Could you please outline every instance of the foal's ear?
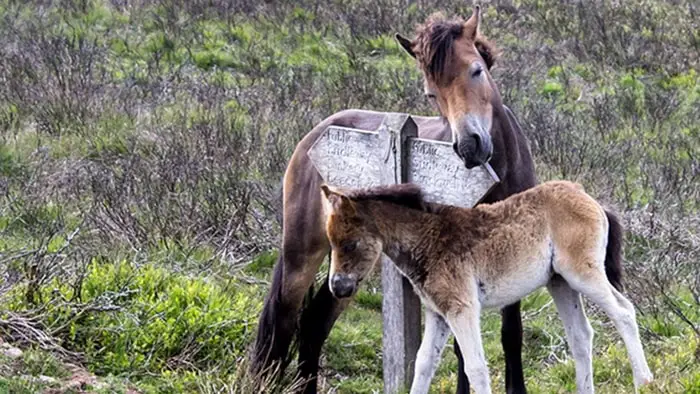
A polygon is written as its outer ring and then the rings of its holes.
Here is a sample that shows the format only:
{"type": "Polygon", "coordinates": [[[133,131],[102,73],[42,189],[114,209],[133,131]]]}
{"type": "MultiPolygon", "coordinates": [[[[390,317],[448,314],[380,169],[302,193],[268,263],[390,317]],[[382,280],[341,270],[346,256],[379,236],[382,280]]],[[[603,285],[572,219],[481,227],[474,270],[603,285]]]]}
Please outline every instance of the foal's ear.
{"type": "Polygon", "coordinates": [[[413,50],[413,43],[408,39],[404,37],[398,33],[395,33],[395,38],[405,51],[414,58],[416,58],[416,54],[413,50]]]}
{"type": "Polygon", "coordinates": [[[325,184],[321,186],[324,202],[323,202],[325,214],[336,213],[349,213],[354,214],[355,210],[352,201],[345,195],[336,189],[334,189],[325,184]]]}
{"type": "Polygon", "coordinates": [[[475,39],[479,33],[479,27],[481,20],[481,9],[479,5],[474,6],[474,7],[472,16],[465,22],[464,27],[463,33],[465,37],[471,40],[475,39]]]}

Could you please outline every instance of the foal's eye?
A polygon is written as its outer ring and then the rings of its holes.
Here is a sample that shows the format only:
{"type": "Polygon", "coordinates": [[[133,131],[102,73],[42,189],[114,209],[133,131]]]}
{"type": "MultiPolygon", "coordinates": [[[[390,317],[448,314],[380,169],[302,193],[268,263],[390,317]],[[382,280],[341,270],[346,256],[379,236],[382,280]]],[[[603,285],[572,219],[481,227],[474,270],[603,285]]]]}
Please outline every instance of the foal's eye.
{"type": "Polygon", "coordinates": [[[436,98],[435,94],[430,93],[426,93],[425,96],[427,98],[431,100],[434,100],[436,98]]]}
{"type": "Polygon", "coordinates": [[[353,252],[356,248],[357,246],[357,242],[353,241],[349,241],[349,242],[344,243],[341,247],[343,253],[346,254],[353,252]]]}
{"type": "Polygon", "coordinates": [[[479,67],[473,71],[472,74],[472,78],[476,78],[480,76],[482,73],[483,69],[480,67],[479,67]]]}

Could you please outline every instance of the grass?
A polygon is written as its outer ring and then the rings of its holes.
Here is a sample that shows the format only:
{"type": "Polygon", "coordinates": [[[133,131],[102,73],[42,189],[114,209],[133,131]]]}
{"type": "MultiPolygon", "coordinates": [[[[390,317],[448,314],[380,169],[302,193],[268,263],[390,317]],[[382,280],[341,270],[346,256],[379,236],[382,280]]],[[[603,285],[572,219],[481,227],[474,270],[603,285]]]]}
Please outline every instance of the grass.
{"type": "MultiPolygon", "coordinates": [[[[364,392],[369,393],[382,391],[381,369],[381,315],[378,311],[366,308],[355,303],[348,312],[342,315],[334,329],[326,346],[325,390],[333,389],[340,393],[364,392]]],[[[526,298],[523,303],[524,327],[523,359],[525,363],[525,374],[528,391],[534,393],[560,393],[575,392],[574,369],[573,361],[567,352],[563,329],[546,291],[540,291],[526,298]]],[[[680,330],[676,335],[660,337],[645,337],[644,344],[650,366],[656,377],[654,385],[642,391],[648,393],[699,393],[700,367],[693,356],[698,344],[690,330],[680,330]]],[[[594,341],[594,380],[597,392],[606,393],[632,392],[633,388],[631,370],[624,345],[607,318],[589,312],[596,335],[594,341]]],[[[482,333],[493,385],[496,392],[502,392],[504,385],[504,362],[502,349],[500,345],[500,315],[492,310],[483,314],[482,333]]],[[[457,360],[451,348],[450,340],[430,391],[436,393],[454,392],[456,385],[457,360]]],[[[650,329],[642,319],[642,332],[650,329]]]]}
{"type": "MultiPolygon", "coordinates": [[[[124,311],[105,316],[98,321],[80,322],[73,346],[79,346],[88,353],[88,369],[100,376],[113,376],[104,387],[119,389],[134,387],[145,393],[177,392],[229,387],[241,371],[239,366],[245,354],[244,347],[230,347],[236,343],[250,343],[253,334],[251,325],[260,307],[260,298],[267,286],[259,284],[238,284],[231,287],[229,279],[221,278],[203,281],[195,277],[172,274],[146,265],[136,269],[117,262],[97,265],[91,271],[84,286],[85,300],[121,288],[129,288],[135,294],[122,304],[124,311]],[[222,327],[199,337],[198,342],[204,344],[213,339],[210,351],[207,344],[191,361],[198,359],[194,369],[166,366],[170,351],[167,343],[182,344],[178,336],[201,331],[194,326],[212,327],[212,320],[225,322],[229,313],[242,326],[230,333],[225,325],[213,324],[222,327]],[[217,291],[226,291],[233,300],[217,299],[217,291]],[[88,339],[94,345],[79,345],[79,338],[88,339]],[[249,317],[247,323],[239,319],[243,313],[249,317]],[[213,380],[219,379],[219,385],[207,386],[213,380]],[[203,352],[213,352],[210,362],[203,352]],[[116,355],[131,355],[122,361],[116,355]],[[192,315],[200,307],[203,314],[192,315]],[[146,362],[138,354],[149,355],[146,362]],[[144,373],[149,370],[160,374],[144,373]],[[219,308],[217,302],[225,302],[219,308]]],[[[369,286],[364,286],[356,300],[337,322],[323,350],[321,392],[332,390],[339,393],[373,393],[382,391],[381,330],[381,294],[368,291],[374,280],[370,279],[369,286]]],[[[573,360],[568,355],[562,327],[547,291],[541,290],[523,299],[524,333],[523,359],[528,390],[534,393],[575,392],[573,360]]],[[[700,367],[693,357],[698,344],[691,331],[678,324],[672,332],[662,329],[651,319],[640,316],[646,354],[657,381],[646,393],[700,392],[700,367]]],[[[609,321],[588,307],[596,335],[594,341],[594,379],[600,393],[628,392],[632,390],[632,377],[625,349],[609,321]]],[[[65,380],[68,373],[63,363],[46,352],[30,348],[19,361],[0,357],[0,388],[14,392],[34,392],[40,384],[27,377],[43,375],[65,380]]],[[[504,386],[504,361],[500,341],[500,315],[494,310],[483,314],[482,329],[485,348],[494,386],[498,390],[504,386]]],[[[455,391],[457,364],[449,340],[431,390],[436,393],[455,391]]],[[[267,267],[274,254],[264,253],[252,267],[267,267]]],[[[257,276],[262,279],[268,275],[264,272],[257,276]]]]}
{"type": "MultiPolygon", "coordinates": [[[[127,6],[116,0],[64,1],[59,6],[0,0],[0,47],[7,49],[0,64],[0,335],[26,350],[20,361],[0,357],[0,392],[34,393],[50,387],[34,379],[42,374],[66,382],[70,371],[60,353],[40,349],[5,322],[9,316],[27,316],[35,328],[56,339],[63,348],[83,355],[82,364],[101,384],[90,392],[125,392],[132,387],[143,393],[245,393],[283,388],[254,386],[246,371],[246,356],[277,257],[279,230],[276,187],[297,141],[323,118],[346,107],[435,115],[424,98],[420,72],[392,38],[395,31],[407,35],[434,10],[467,17],[471,7],[462,1],[424,1],[407,6],[395,0],[354,0],[326,3],[304,0],[288,5],[251,2],[143,2],[127,6]]],[[[493,76],[507,105],[514,110],[534,152],[539,178],[581,181],[592,194],[618,209],[626,224],[626,284],[638,310],[643,339],[657,382],[646,393],[700,393],[698,336],[690,326],[700,320],[697,261],[700,257],[697,235],[700,194],[697,152],[700,148],[700,30],[692,1],[656,1],[599,2],[590,7],[552,0],[530,0],[484,6],[484,32],[504,50],[493,76]]],[[[381,392],[381,285],[376,277],[365,284],[347,312],[341,316],[324,348],[320,383],[322,392],[381,392]]],[[[523,299],[525,376],[530,393],[573,392],[574,370],[554,308],[545,290],[523,299]]],[[[623,346],[607,319],[589,307],[595,332],[595,378],[599,393],[631,392],[631,377],[623,346]]],[[[483,319],[484,343],[496,391],[503,391],[504,366],[498,313],[491,311],[483,319]]],[[[454,392],[457,364],[452,350],[446,349],[432,388],[433,392],[454,392]]],[[[325,264],[316,278],[323,281],[325,264]]]]}

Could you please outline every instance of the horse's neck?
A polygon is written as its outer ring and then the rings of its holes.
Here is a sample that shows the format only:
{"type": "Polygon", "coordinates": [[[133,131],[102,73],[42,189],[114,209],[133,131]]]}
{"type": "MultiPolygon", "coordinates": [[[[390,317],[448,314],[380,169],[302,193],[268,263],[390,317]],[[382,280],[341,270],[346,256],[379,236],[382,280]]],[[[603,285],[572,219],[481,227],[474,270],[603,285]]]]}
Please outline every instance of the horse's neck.
{"type": "Polygon", "coordinates": [[[493,202],[502,200],[515,193],[520,192],[535,186],[537,181],[534,164],[527,140],[512,112],[502,103],[498,106],[494,106],[494,114],[495,121],[492,127],[498,128],[497,134],[492,134],[494,146],[494,155],[490,163],[501,181],[485,198],[483,202],[493,202]]]}

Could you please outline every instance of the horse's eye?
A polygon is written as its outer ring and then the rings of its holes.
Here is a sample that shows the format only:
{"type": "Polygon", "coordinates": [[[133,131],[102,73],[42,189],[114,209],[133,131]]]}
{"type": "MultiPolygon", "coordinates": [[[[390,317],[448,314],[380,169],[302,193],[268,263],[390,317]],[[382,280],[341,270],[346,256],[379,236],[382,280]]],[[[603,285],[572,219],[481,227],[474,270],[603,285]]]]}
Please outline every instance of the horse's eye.
{"type": "Polygon", "coordinates": [[[346,254],[353,252],[356,248],[357,246],[357,242],[353,241],[349,241],[349,242],[344,243],[341,248],[343,253],[346,254]]]}
{"type": "Polygon", "coordinates": [[[480,67],[479,67],[473,71],[472,74],[472,78],[476,78],[480,76],[482,73],[483,69],[480,67]]]}
{"type": "Polygon", "coordinates": [[[425,93],[425,97],[431,100],[434,100],[436,98],[435,94],[429,93],[425,93]]]}

